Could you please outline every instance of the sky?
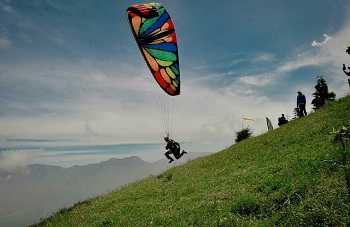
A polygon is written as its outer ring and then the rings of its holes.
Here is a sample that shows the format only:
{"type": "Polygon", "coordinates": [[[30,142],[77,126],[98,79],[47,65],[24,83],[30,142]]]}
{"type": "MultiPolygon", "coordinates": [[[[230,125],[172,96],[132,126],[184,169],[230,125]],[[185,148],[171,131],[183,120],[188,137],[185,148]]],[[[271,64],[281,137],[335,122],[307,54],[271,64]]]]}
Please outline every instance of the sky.
{"type": "MultiPolygon", "coordinates": [[[[137,2],[126,0],[115,1],[51,0],[0,0],[0,168],[11,160],[18,161],[23,165],[27,163],[48,163],[62,166],[102,161],[112,157],[113,153],[90,155],[74,147],[85,155],[71,157],[50,155],[45,147],[68,146],[83,146],[119,144],[155,144],[151,150],[139,152],[145,160],[153,161],[163,158],[164,148],[156,145],[163,143],[164,132],[154,96],[153,79],[137,47],[126,19],[126,9],[137,2]]],[[[297,90],[301,90],[307,98],[306,108],[309,113],[312,107],[311,102],[317,75],[322,75],[327,82],[330,91],[334,91],[339,99],[349,93],[346,75],[341,70],[343,62],[350,65],[350,57],[345,51],[350,44],[350,2],[346,0],[297,0],[291,1],[269,0],[222,0],[214,2],[205,0],[179,1],[165,0],[161,2],[173,19],[178,40],[181,80],[181,94],[174,99],[174,123],[171,136],[176,140],[183,143],[185,148],[194,152],[204,151],[217,152],[234,143],[236,132],[249,125],[256,136],[267,131],[265,116],[272,121],[273,126],[277,128],[277,118],[283,113],[291,119],[296,105],[297,90]],[[242,117],[252,117],[255,121],[242,121],[242,117]]],[[[130,155],[125,151],[117,157],[130,155]]]]}

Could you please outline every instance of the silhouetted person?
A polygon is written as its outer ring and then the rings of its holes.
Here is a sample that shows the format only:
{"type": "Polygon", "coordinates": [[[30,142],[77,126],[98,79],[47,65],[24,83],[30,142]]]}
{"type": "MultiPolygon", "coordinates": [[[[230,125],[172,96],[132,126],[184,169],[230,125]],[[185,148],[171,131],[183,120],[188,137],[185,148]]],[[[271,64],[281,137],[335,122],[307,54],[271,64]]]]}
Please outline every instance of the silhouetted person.
{"type": "Polygon", "coordinates": [[[297,103],[297,107],[300,113],[300,117],[301,116],[307,115],[306,108],[306,98],[304,94],[299,90],[298,89],[297,103]]]}
{"type": "Polygon", "coordinates": [[[280,126],[285,124],[289,122],[288,121],[285,117],[283,113],[282,116],[278,118],[278,125],[280,126]]]}

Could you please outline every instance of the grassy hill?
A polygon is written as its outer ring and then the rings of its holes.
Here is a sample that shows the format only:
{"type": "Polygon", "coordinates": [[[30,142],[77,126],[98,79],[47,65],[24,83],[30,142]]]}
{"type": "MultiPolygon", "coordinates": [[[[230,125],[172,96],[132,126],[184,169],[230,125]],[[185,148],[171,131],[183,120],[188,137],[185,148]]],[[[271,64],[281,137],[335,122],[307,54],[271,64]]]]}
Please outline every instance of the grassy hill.
{"type": "Polygon", "coordinates": [[[347,226],[350,222],[350,201],[348,201],[343,172],[340,163],[338,146],[332,143],[333,138],[329,133],[333,127],[338,128],[350,121],[350,97],[346,97],[328,104],[323,108],[305,117],[293,121],[279,128],[256,137],[241,142],[213,155],[193,160],[184,165],[173,168],[157,176],[152,176],[144,180],[128,185],[106,195],[77,204],[71,208],[64,209],[38,224],[38,226],[222,226],[347,226]]]}

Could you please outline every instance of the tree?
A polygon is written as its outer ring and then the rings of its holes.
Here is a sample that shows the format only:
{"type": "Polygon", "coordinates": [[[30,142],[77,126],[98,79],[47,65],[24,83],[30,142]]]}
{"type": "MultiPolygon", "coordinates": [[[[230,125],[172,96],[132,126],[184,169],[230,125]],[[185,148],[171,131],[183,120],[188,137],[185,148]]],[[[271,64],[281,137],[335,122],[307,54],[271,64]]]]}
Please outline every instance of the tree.
{"type": "Polygon", "coordinates": [[[312,94],[314,98],[311,103],[314,106],[313,109],[316,110],[320,108],[326,104],[326,102],[330,101],[335,100],[336,94],[333,92],[329,92],[328,90],[328,86],[326,81],[321,74],[317,76],[317,81],[315,87],[316,91],[312,94]]]}
{"type": "Polygon", "coordinates": [[[235,141],[238,142],[239,142],[246,139],[251,138],[253,133],[252,132],[250,128],[249,127],[248,125],[246,128],[241,130],[241,131],[236,132],[236,137],[235,141]]]}
{"type": "Polygon", "coordinates": [[[295,119],[299,118],[303,116],[302,112],[298,109],[300,108],[294,108],[293,115],[294,113],[293,119],[295,119]]]}

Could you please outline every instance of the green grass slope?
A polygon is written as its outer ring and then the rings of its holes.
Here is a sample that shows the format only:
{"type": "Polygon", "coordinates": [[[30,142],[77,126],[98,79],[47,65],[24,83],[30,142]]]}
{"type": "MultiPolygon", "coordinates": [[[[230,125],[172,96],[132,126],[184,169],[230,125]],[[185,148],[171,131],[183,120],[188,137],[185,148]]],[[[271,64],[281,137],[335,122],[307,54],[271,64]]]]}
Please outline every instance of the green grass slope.
{"type": "Polygon", "coordinates": [[[350,223],[349,208],[350,203],[347,199],[347,192],[337,150],[338,146],[332,143],[332,137],[328,134],[333,127],[338,128],[350,120],[350,97],[346,97],[331,103],[314,113],[300,119],[294,120],[279,128],[256,137],[241,142],[213,155],[192,160],[185,164],[168,170],[162,174],[128,185],[106,195],[77,204],[73,208],[64,209],[38,224],[38,226],[222,226],[346,226],[350,223]]]}

